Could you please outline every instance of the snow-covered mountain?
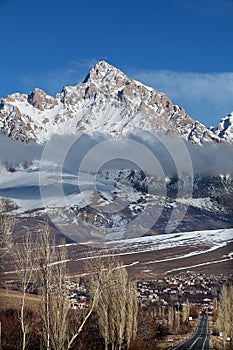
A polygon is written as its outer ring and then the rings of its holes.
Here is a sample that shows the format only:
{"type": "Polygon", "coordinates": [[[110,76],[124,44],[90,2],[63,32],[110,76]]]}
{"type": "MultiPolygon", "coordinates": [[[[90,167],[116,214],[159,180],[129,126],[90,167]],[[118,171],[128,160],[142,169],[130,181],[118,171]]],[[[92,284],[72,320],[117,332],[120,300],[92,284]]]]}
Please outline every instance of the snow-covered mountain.
{"type": "Polygon", "coordinates": [[[212,129],[213,132],[218,136],[225,141],[230,142],[228,143],[233,143],[233,112],[230,113],[230,114],[222,118],[220,122],[217,127],[212,129]]]}
{"type": "Polygon", "coordinates": [[[188,177],[181,180],[175,177],[165,178],[145,176],[141,170],[119,169],[100,170],[98,174],[81,173],[77,175],[65,172],[61,174],[58,168],[47,166],[42,168],[35,166],[27,169],[19,168],[12,172],[2,169],[0,173],[0,205],[1,197],[8,198],[11,208],[17,216],[17,218],[24,226],[26,221],[36,220],[48,216],[52,223],[66,236],[75,241],[79,242],[124,239],[139,237],[146,235],[156,235],[170,231],[181,232],[196,230],[216,229],[232,227],[233,223],[233,175],[206,177],[196,175],[193,181],[192,195],[188,197],[178,194],[185,192],[185,188],[191,186],[192,180],[188,177]],[[167,231],[169,221],[173,214],[174,227],[167,231]],[[83,191],[79,190],[81,185],[83,191]]]}
{"type": "Polygon", "coordinates": [[[116,68],[104,61],[100,61],[90,71],[84,81],[76,86],[65,86],[61,92],[54,97],[48,95],[40,89],[34,89],[29,95],[16,93],[8,96],[0,101],[0,132],[16,140],[27,142],[31,141],[42,143],[50,138],[54,134],[73,134],[77,131],[90,132],[100,132],[116,137],[132,132],[136,129],[141,129],[151,132],[162,131],[170,135],[177,134],[195,144],[200,144],[213,140],[219,142],[222,138],[227,141],[232,139],[219,132],[215,133],[208,129],[204,125],[188,116],[182,107],[173,104],[167,96],[130,78],[116,68]]]}

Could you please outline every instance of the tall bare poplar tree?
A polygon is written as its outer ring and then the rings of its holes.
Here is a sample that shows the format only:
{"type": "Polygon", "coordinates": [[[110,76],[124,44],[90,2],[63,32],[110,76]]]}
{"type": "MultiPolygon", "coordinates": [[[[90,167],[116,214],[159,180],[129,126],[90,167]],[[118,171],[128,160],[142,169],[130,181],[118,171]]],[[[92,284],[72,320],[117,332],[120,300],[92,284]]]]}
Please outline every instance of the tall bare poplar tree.
{"type": "Polygon", "coordinates": [[[15,259],[17,271],[19,278],[21,293],[21,306],[19,315],[19,319],[21,327],[22,335],[22,350],[26,349],[27,339],[27,334],[29,333],[30,329],[31,320],[27,320],[27,313],[25,308],[26,294],[30,291],[30,287],[34,281],[36,267],[35,260],[36,254],[35,245],[33,242],[31,233],[28,232],[24,235],[22,243],[15,244],[15,259]]]}
{"type": "Polygon", "coordinates": [[[232,349],[233,347],[233,311],[232,313],[233,307],[233,286],[228,287],[224,286],[223,286],[220,298],[220,302],[218,307],[217,318],[217,327],[219,331],[224,333],[224,340],[226,337],[230,337],[230,345],[232,349]]]}
{"type": "Polygon", "coordinates": [[[97,315],[100,331],[105,343],[105,350],[109,349],[110,346],[112,350],[116,349],[121,350],[124,346],[129,347],[131,339],[135,338],[137,329],[137,316],[138,308],[135,290],[128,281],[127,271],[116,257],[110,256],[104,257],[100,256],[92,260],[89,266],[92,272],[90,279],[90,292],[93,296],[97,288],[99,289],[98,297],[95,308],[97,315]]]}
{"type": "Polygon", "coordinates": [[[61,248],[56,249],[55,244],[55,240],[51,233],[48,225],[45,225],[41,233],[40,240],[38,247],[38,257],[37,255],[39,280],[41,287],[41,314],[43,326],[43,337],[45,346],[47,350],[61,350],[66,349],[68,340],[67,323],[68,312],[70,305],[67,299],[66,274],[66,265],[67,259],[64,247],[64,244],[61,248]]]}
{"type": "Polygon", "coordinates": [[[188,298],[185,304],[183,304],[182,313],[182,321],[183,323],[186,322],[189,316],[190,312],[190,306],[188,298]]]}
{"type": "Polygon", "coordinates": [[[4,265],[4,258],[11,246],[11,234],[13,227],[13,220],[11,216],[6,213],[2,212],[0,212],[0,269],[2,269],[4,265]]]}
{"type": "Polygon", "coordinates": [[[174,316],[175,318],[174,313],[174,307],[172,306],[173,307],[169,307],[168,312],[168,326],[172,329],[174,325],[174,316]]]}

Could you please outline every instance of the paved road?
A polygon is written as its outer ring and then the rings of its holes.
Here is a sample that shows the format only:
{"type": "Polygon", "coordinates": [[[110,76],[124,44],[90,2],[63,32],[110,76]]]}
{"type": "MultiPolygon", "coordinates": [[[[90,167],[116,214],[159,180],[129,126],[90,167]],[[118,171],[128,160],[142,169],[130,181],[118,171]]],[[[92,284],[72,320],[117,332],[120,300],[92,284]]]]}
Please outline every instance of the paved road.
{"type": "Polygon", "coordinates": [[[175,350],[203,350],[208,350],[210,349],[209,342],[209,331],[208,320],[208,316],[204,315],[205,316],[202,316],[198,325],[195,332],[194,333],[191,338],[190,338],[181,344],[173,347],[170,349],[175,350]]]}

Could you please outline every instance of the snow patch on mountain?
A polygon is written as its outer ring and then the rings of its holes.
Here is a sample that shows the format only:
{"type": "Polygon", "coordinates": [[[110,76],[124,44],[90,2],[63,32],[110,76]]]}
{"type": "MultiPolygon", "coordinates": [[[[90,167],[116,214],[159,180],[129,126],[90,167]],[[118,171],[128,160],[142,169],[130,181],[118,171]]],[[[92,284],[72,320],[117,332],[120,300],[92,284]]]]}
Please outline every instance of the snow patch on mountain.
{"type": "Polygon", "coordinates": [[[73,134],[79,131],[88,133],[99,132],[116,137],[130,133],[137,129],[141,129],[153,132],[162,131],[170,135],[177,134],[197,145],[210,141],[220,141],[219,137],[203,125],[186,114],[183,108],[172,104],[171,100],[165,95],[130,78],[118,69],[104,61],[100,61],[92,68],[84,81],[76,86],[65,86],[61,92],[54,97],[48,95],[38,88],[33,90],[29,95],[16,93],[5,98],[0,101],[0,132],[16,140],[26,142],[33,141],[41,144],[49,139],[55,134],[73,134]]]}
{"type": "Polygon", "coordinates": [[[219,137],[224,140],[230,143],[233,143],[233,112],[230,113],[230,114],[222,118],[220,122],[216,128],[212,128],[211,130],[219,137]]]}

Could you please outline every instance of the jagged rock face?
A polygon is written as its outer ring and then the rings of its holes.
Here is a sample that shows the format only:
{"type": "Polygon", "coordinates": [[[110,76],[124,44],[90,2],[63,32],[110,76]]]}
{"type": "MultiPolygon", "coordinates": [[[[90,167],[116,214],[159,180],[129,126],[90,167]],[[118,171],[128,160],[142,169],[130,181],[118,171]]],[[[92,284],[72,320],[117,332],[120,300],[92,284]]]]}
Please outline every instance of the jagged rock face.
{"type": "Polygon", "coordinates": [[[213,140],[219,142],[221,138],[200,123],[189,117],[181,107],[173,105],[170,99],[165,95],[130,78],[116,68],[102,60],[91,70],[84,81],[76,86],[66,86],[55,98],[48,95],[40,89],[36,89],[28,95],[16,93],[0,101],[0,132],[9,136],[14,139],[26,142],[33,141],[41,143],[47,140],[54,134],[61,134],[65,133],[72,134],[79,130],[87,132],[97,132],[106,133],[116,137],[132,132],[136,129],[143,129],[151,132],[162,131],[171,135],[177,134],[197,145],[213,140]]]}
{"type": "Polygon", "coordinates": [[[41,111],[43,111],[46,109],[53,109],[58,103],[58,101],[52,97],[47,95],[43,90],[36,88],[28,95],[28,101],[33,107],[37,108],[41,111]]]}
{"type": "Polygon", "coordinates": [[[27,100],[27,95],[14,94],[14,95],[9,96],[4,100],[1,101],[0,108],[0,123],[1,133],[5,134],[15,140],[20,140],[24,142],[27,142],[31,140],[36,140],[36,124],[34,129],[33,126],[33,119],[29,116],[24,116],[21,111],[19,107],[15,104],[15,100],[18,100],[23,103],[27,100]]]}
{"type": "Polygon", "coordinates": [[[223,117],[217,127],[212,129],[215,133],[217,135],[225,141],[232,143],[233,143],[233,112],[227,116],[223,117]]]}

